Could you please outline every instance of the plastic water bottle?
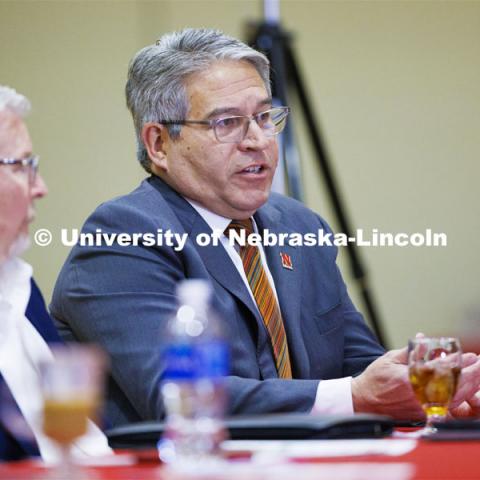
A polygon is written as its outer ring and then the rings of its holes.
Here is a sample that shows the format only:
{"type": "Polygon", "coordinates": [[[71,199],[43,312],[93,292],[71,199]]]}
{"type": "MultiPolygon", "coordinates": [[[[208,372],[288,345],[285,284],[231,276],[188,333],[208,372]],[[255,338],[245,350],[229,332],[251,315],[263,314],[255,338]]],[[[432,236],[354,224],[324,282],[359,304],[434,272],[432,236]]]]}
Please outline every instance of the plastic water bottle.
{"type": "Polygon", "coordinates": [[[164,462],[185,467],[191,466],[197,468],[200,462],[207,464],[220,460],[219,445],[225,438],[224,418],[226,407],[225,377],[229,372],[229,353],[228,344],[222,330],[220,318],[211,305],[212,289],[206,280],[185,280],[178,285],[177,294],[179,304],[177,312],[170,320],[168,324],[162,359],[164,370],[162,386],[162,393],[166,414],[166,431],[159,444],[159,456],[164,462]]]}

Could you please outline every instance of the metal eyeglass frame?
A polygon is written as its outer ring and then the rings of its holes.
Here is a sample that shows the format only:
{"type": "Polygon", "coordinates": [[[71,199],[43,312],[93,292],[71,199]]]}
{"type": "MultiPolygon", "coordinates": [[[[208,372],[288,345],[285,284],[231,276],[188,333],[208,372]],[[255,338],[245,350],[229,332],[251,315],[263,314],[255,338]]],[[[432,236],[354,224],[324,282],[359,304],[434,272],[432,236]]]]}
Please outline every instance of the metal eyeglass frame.
{"type": "Polygon", "coordinates": [[[20,165],[24,168],[28,168],[28,174],[29,184],[32,185],[34,184],[38,170],[39,160],[39,156],[35,155],[21,159],[13,158],[0,158],[0,165],[20,165]]]}
{"type": "Polygon", "coordinates": [[[209,126],[213,131],[218,142],[223,143],[240,143],[245,139],[251,122],[254,120],[264,133],[267,136],[274,136],[282,132],[286,122],[286,118],[290,112],[290,108],[285,106],[276,107],[251,115],[240,115],[224,117],[208,120],[190,120],[186,119],[182,120],[161,120],[157,122],[164,125],[183,125],[196,124],[209,126]],[[238,139],[226,141],[217,135],[217,128],[221,123],[231,119],[247,119],[244,123],[242,136],[238,139]],[[278,122],[273,124],[276,126],[285,120],[283,127],[280,130],[271,132],[260,125],[258,120],[263,114],[278,110],[279,114],[278,122]]]}

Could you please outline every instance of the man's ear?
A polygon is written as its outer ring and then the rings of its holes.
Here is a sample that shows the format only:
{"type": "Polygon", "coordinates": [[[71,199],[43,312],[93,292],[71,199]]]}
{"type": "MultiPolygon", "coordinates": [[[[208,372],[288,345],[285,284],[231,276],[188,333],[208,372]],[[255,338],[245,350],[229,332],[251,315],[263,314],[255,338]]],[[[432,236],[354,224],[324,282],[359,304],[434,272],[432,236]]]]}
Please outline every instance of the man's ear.
{"type": "Polygon", "coordinates": [[[161,170],[167,170],[167,157],[168,143],[170,139],[166,127],[154,122],[148,122],[143,125],[142,130],[142,139],[149,157],[153,164],[155,166],[161,170]]]}

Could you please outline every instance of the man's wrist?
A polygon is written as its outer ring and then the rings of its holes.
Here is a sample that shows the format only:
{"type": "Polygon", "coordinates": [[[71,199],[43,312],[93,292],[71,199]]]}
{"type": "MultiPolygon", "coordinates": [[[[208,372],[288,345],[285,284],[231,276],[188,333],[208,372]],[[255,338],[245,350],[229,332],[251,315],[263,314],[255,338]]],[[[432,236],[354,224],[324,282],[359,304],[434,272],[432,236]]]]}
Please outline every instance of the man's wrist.
{"type": "Polygon", "coordinates": [[[353,409],[354,413],[365,412],[369,411],[367,402],[365,398],[362,390],[361,381],[361,377],[353,377],[351,383],[352,399],[353,409]]]}

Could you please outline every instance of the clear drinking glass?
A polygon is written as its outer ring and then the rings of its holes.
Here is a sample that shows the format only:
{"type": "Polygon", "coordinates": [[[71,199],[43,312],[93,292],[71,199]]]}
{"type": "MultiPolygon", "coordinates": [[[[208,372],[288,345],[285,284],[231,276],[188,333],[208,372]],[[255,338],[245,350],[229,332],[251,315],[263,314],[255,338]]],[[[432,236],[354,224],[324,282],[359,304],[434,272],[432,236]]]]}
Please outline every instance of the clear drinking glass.
{"type": "Polygon", "coordinates": [[[461,363],[462,353],[459,339],[448,337],[420,337],[409,341],[408,348],[408,356],[409,378],[415,394],[427,417],[427,422],[422,434],[429,434],[436,431],[433,425],[434,422],[444,421],[447,415],[449,406],[455,394],[461,371],[461,363]]]}
{"type": "Polygon", "coordinates": [[[95,420],[103,395],[104,374],[106,363],[106,358],[102,351],[92,346],[74,345],[53,348],[55,360],[41,365],[41,379],[43,398],[43,432],[58,445],[61,456],[58,472],[59,478],[81,478],[79,472],[73,465],[70,454],[72,443],[79,437],[86,433],[89,419],[95,420]]]}

